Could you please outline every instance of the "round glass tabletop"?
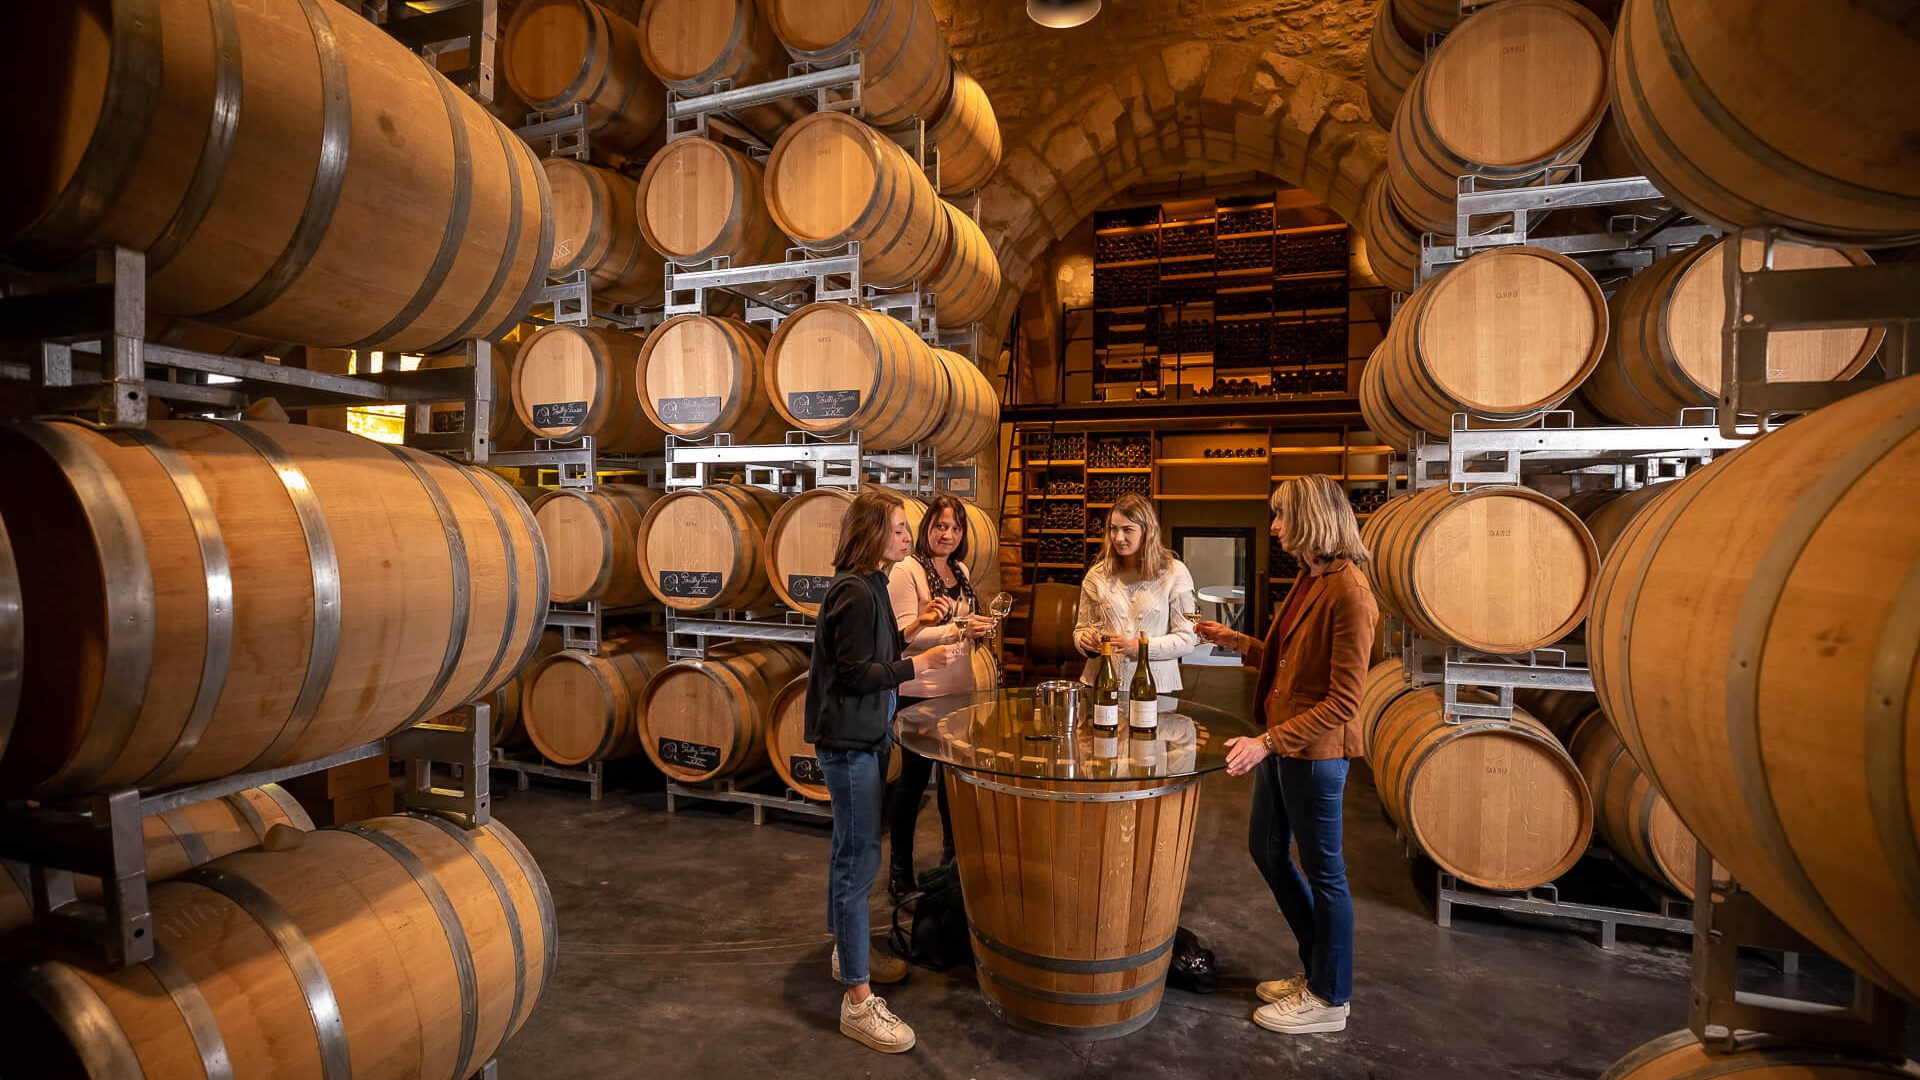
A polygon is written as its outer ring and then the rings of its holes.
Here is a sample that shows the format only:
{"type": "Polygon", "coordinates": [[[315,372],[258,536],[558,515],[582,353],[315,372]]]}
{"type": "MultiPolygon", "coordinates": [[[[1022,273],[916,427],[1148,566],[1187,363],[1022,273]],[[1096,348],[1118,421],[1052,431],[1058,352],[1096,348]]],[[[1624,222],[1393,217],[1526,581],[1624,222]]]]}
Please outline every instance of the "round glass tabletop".
{"type": "Polygon", "coordinates": [[[1164,696],[1159,699],[1158,728],[1152,736],[1131,732],[1124,724],[1114,733],[1101,732],[1084,721],[1071,731],[1061,732],[1041,714],[1034,689],[1022,688],[937,698],[900,711],[894,722],[900,745],[944,765],[990,775],[1094,783],[1195,776],[1225,768],[1227,739],[1258,733],[1249,721],[1212,707],[1164,696]]]}

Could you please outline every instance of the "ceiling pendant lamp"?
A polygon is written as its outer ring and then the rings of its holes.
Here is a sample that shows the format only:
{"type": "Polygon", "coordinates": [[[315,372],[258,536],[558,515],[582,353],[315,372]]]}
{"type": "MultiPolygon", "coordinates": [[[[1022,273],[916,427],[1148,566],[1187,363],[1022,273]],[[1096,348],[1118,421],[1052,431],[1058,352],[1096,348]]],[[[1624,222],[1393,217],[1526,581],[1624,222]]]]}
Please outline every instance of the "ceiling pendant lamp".
{"type": "Polygon", "coordinates": [[[1042,26],[1059,29],[1076,27],[1091,21],[1101,10],[1101,0],[1027,0],[1027,12],[1032,20],[1042,26]]]}

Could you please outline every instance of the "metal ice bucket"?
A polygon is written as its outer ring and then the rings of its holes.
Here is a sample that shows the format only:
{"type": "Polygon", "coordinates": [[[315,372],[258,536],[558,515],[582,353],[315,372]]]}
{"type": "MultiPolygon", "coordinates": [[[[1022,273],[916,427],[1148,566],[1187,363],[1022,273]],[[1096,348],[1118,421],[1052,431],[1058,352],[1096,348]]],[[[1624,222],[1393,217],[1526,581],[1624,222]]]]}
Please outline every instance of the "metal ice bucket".
{"type": "Polygon", "coordinates": [[[1072,680],[1050,680],[1039,683],[1035,689],[1036,705],[1032,738],[1061,738],[1070,736],[1085,719],[1090,688],[1080,682],[1072,680]]]}

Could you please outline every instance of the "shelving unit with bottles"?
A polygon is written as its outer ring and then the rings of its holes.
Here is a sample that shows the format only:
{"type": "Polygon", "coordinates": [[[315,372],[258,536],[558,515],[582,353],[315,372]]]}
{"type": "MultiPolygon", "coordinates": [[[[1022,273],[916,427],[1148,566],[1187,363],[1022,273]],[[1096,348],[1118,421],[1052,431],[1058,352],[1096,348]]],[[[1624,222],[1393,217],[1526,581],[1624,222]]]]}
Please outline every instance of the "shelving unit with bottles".
{"type": "Polygon", "coordinates": [[[1245,397],[1268,398],[1348,392],[1348,228],[1340,222],[1276,228],[1279,196],[1230,199],[1196,199],[1096,213],[1093,329],[1095,397],[1101,400],[1245,397]]]}

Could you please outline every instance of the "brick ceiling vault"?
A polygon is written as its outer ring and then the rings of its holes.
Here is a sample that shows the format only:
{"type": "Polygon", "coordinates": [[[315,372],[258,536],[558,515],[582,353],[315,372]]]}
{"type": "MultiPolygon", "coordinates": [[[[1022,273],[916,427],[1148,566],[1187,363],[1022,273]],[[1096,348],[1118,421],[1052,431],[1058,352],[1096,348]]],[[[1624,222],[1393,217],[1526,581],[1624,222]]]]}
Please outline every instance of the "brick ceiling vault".
{"type": "MultiPolygon", "coordinates": [[[[1036,116],[999,115],[1006,143],[1001,169],[981,192],[981,224],[1000,259],[1005,282],[999,302],[983,329],[986,342],[1004,337],[1021,296],[1045,261],[1049,249],[1078,223],[1133,184],[1201,171],[1258,170],[1313,192],[1349,221],[1358,221],[1364,191],[1385,160],[1386,132],[1371,121],[1362,84],[1334,67],[1256,47],[1217,40],[1187,40],[1156,50],[1148,48],[1106,68],[1109,74],[1036,116]]],[[[985,75],[981,79],[991,96],[996,89],[985,75]]]]}

